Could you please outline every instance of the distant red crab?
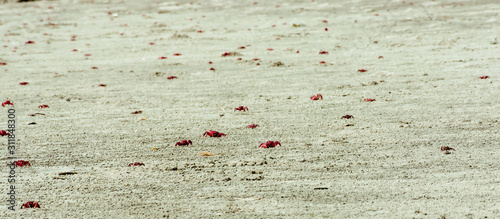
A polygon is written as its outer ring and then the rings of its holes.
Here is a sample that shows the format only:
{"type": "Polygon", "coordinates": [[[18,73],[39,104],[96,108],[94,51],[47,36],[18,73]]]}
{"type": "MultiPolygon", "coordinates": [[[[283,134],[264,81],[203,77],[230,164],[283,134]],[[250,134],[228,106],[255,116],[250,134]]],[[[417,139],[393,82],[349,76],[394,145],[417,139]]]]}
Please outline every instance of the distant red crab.
{"type": "Polygon", "coordinates": [[[175,146],[181,146],[193,144],[194,143],[190,140],[183,140],[181,141],[177,141],[179,142],[175,143],[175,146]]]}
{"type": "Polygon", "coordinates": [[[30,162],[29,161],[19,160],[14,162],[16,164],[14,165],[20,167],[27,166],[31,166],[30,162]]]}
{"type": "Polygon", "coordinates": [[[136,162],[134,163],[130,163],[129,166],[145,166],[145,164],[144,163],[136,162]]]}
{"type": "Polygon", "coordinates": [[[167,59],[167,57],[161,56],[163,57],[159,57],[158,59],[167,59]]]}
{"type": "Polygon", "coordinates": [[[28,85],[30,83],[28,82],[20,82],[19,85],[28,85]]]}
{"type": "Polygon", "coordinates": [[[366,102],[372,102],[377,100],[375,99],[367,98],[362,101],[366,102]]]}
{"type": "Polygon", "coordinates": [[[102,87],[106,87],[108,85],[106,84],[100,84],[97,86],[102,87]]]}
{"type": "Polygon", "coordinates": [[[192,144],[192,141],[190,140],[183,140],[181,141],[176,143],[175,146],[182,146],[192,144]]]}
{"type": "Polygon", "coordinates": [[[25,44],[35,44],[35,42],[30,40],[30,41],[25,42],[25,44]]]}
{"type": "Polygon", "coordinates": [[[321,99],[322,101],[323,98],[321,94],[316,94],[318,95],[311,96],[310,99],[314,101],[314,100],[318,100],[321,99]]]}
{"type": "Polygon", "coordinates": [[[441,146],[441,151],[445,151],[454,150],[456,149],[447,146],[443,146],[442,148],[441,146]]]}
{"type": "Polygon", "coordinates": [[[11,134],[9,133],[8,132],[4,130],[0,130],[0,136],[7,136],[11,134]]]}
{"type": "Polygon", "coordinates": [[[489,76],[480,76],[479,79],[485,79],[489,78],[489,76]]]}
{"type": "Polygon", "coordinates": [[[172,55],[177,56],[181,56],[183,54],[179,53],[175,53],[172,55]]]}
{"type": "Polygon", "coordinates": [[[277,146],[278,145],[282,146],[281,145],[279,141],[268,141],[265,143],[263,143],[259,145],[259,147],[266,148],[272,148],[277,146]]]}
{"type": "Polygon", "coordinates": [[[330,54],[326,51],[320,51],[319,54],[330,54]]]}
{"type": "Polygon", "coordinates": [[[234,111],[237,110],[241,111],[245,111],[248,110],[248,107],[240,106],[236,108],[235,107],[234,111]]]}
{"type": "Polygon", "coordinates": [[[221,55],[223,57],[229,56],[233,55],[229,52],[226,52],[221,55]]]}
{"type": "Polygon", "coordinates": [[[251,128],[253,129],[257,127],[259,127],[259,125],[257,124],[251,124],[246,127],[251,128]]]}
{"type": "Polygon", "coordinates": [[[358,72],[366,72],[368,70],[364,69],[359,69],[358,72]]]}
{"type": "Polygon", "coordinates": [[[135,111],[130,114],[141,114],[143,112],[141,111],[135,111]]]}
{"type": "Polygon", "coordinates": [[[176,79],[179,77],[175,76],[170,76],[166,78],[169,80],[176,79]]]}
{"type": "Polygon", "coordinates": [[[340,118],[342,119],[350,119],[355,117],[351,115],[350,115],[345,115],[340,118]]]}
{"type": "Polygon", "coordinates": [[[5,107],[7,105],[14,105],[13,102],[12,102],[9,100],[6,101],[2,103],[2,106],[5,107]]]}
{"type": "Polygon", "coordinates": [[[215,131],[211,130],[209,131],[204,133],[203,135],[204,137],[208,136],[212,137],[216,137],[219,138],[217,137],[227,136],[223,133],[222,133],[215,131]]]}
{"type": "Polygon", "coordinates": [[[42,109],[45,108],[51,108],[47,105],[40,105],[37,107],[42,109]]]}
{"type": "Polygon", "coordinates": [[[38,202],[30,201],[27,202],[21,206],[21,209],[26,208],[40,208],[40,206],[38,202]]]}

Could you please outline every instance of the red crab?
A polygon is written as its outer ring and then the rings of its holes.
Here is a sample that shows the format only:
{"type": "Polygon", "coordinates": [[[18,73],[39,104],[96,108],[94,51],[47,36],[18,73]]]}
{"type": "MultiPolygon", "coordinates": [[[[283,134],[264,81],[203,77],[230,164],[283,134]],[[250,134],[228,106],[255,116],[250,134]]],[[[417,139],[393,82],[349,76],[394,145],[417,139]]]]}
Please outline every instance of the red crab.
{"type": "Polygon", "coordinates": [[[108,85],[106,84],[100,84],[97,86],[102,87],[106,87],[108,85]]]}
{"type": "Polygon", "coordinates": [[[5,66],[3,65],[7,65],[7,63],[1,62],[0,61],[0,65],[5,66]]]}
{"type": "Polygon", "coordinates": [[[447,146],[443,146],[442,148],[441,146],[441,151],[445,151],[454,150],[456,149],[447,146]]]}
{"type": "Polygon", "coordinates": [[[30,201],[27,202],[21,206],[21,209],[26,208],[40,208],[40,206],[38,202],[30,201]]]}
{"type": "Polygon", "coordinates": [[[159,57],[158,59],[167,59],[167,57],[161,56],[163,57],[159,57]]]}
{"type": "Polygon", "coordinates": [[[279,141],[268,141],[265,143],[263,143],[259,145],[259,147],[266,148],[272,148],[277,146],[278,145],[282,146],[281,145],[279,141]]]}
{"type": "Polygon", "coordinates": [[[129,166],[145,166],[145,164],[144,163],[136,162],[134,163],[130,163],[129,166]]]}
{"type": "Polygon", "coordinates": [[[28,82],[20,82],[19,85],[28,85],[30,83],[28,82]]]}
{"type": "Polygon", "coordinates": [[[211,68],[208,70],[215,71],[215,68],[211,68]]]}
{"type": "Polygon", "coordinates": [[[35,42],[30,40],[30,41],[25,42],[25,44],[35,44],[35,42]]]}
{"type": "Polygon", "coordinates": [[[176,143],[175,146],[182,146],[192,144],[192,141],[190,140],[183,140],[181,141],[176,143]]]}
{"type": "Polygon", "coordinates": [[[372,102],[377,100],[375,99],[367,98],[362,101],[366,102],[372,102]]]}
{"type": "Polygon", "coordinates": [[[179,77],[175,76],[170,76],[166,78],[169,80],[176,79],[179,77]]]}
{"type": "Polygon", "coordinates": [[[326,64],[326,62],[324,61],[320,61],[319,64],[326,64]]]}
{"type": "Polygon", "coordinates": [[[355,117],[351,115],[350,115],[345,115],[340,118],[342,119],[350,119],[355,117]]]}
{"type": "Polygon", "coordinates": [[[204,133],[203,135],[204,137],[208,136],[212,137],[216,137],[219,138],[217,137],[227,136],[223,133],[222,133],[215,131],[211,130],[209,131],[204,133]]]}
{"type": "Polygon", "coordinates": [[[41,105],[37,107],[42,109],[45,108],[49,108],[49,106],[47,105],[41,105]]]}
{"type": "Polygon", "coordinates": [[[141,111],[135,111],[130,114],[141,114],[143,112],[141,111]]]}
{"type": "Polygon", "coordinates": [[[248,110],[248,107],[240,106],[236,108],[235,107],[234,111],[237,110],[241,111],[245,111],[248,110]]]}
{"type": "Polygon", "coordinates": [[[479,79],[486,79],[490,77],[488,76],[483,76],[479,77],[479,79]]]}
{"type": "Polygon", "coordinates": [[[31,165],[29,161],[19,160],[14,162],[15,164],[15,166],[21,167],[26,166],[30,166],[31,168],[31,165]]]}
{"type": "Polygon", "coordinates": [[[13,102],[12,102],[9,100],[6,101],[2,103],[2,106],[5,107],[7,105],[14,105],[13,102]]]}
{"type": "Polygon", "coordinates": [[[358,72],[366,72],[368,70],[364,69],[359,69],[358,72]]]}
{"type": "Polygon", "coordinates": [[[183,54],[179,53],[175,53],[172,55],[177,56],[181,56],[183,54]]]}
{"type": "Polygon", "coordinates": [[[320,51],[319,54],[330,54],[326,51],[320,51]]]}
{"type": "Polygon", "coordinates": [[[323,98],[321,94],[316,94],[318,95],[311,96],[310,99],[314,101],[314,100],[318,100],[321,99],[322,101],[323,98]]]}
{"type": "Polygon", "coordinates": [[[257,124],[251,124],[246,127],[251,128],[253,129],[257,127],[259,127],[259,125],[257,124]]]}
{"type": "Polygon", "coordinates": [[[0,136],[8,136],[11,134],[9,133],[8,132],[4,130],[0,130],[0,136]]]}
{"type": "Polygon", "coordinates": [[[223,57],[229,56],[233,55],[229,52],[226,52],[221,55],[223,57]]]}

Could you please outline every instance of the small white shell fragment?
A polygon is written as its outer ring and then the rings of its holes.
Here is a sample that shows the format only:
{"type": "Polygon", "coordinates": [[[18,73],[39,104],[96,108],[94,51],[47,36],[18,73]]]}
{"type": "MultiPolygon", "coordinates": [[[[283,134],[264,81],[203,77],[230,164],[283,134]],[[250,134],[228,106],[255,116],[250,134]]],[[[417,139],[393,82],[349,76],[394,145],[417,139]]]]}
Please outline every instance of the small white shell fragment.
{"type": "Polygon", "coordinates": [[[493,45],[498,44],[498,40],[496,36],[495,38],[494,38],[490,41],[490,45],[491,44],[493,45]]]}

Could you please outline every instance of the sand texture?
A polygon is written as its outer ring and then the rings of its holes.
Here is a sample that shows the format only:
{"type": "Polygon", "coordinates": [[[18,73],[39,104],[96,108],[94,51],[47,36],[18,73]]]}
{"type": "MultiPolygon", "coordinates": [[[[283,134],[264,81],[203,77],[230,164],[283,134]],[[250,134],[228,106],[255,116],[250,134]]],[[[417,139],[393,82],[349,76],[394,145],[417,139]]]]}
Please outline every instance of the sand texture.
{"type": "MultiPolygon", "coordinates": [[[[31,167],[16,168],[16,211],[8,211],[8,167],[2,164],[0,178],[2,218],[384,218],[500,218],[500,3],[496,0],[433,0],[413,1],[377,0],[329,1],[325,0],[235,1],[210,0],[204,1],[96,1],[61,0],[20,3],[9,1],[0,2],[0,64],[0,103],[10,99],[15,106],[0,107],[0,130],[7,129],[7,109],[16,110],[17,157],[31,163],[31,167]],[[27,201],[39,202],[41,209],[18,209],[27,201]],[[279,140],[281,147],[259,148],[260,143],[279,140]],[[225,133],[225,137],[203,137],[209,129],[225,133]],[[192,140],[191,145],[175,146],[180,140],[192,140]],[[324,99],[310,100],[315,94],[321,94],[324,99]],[[235,111],[238,106],[248,107],[248,111],[235,111]],[[145,166],[128,166],[136,161],[145,166]],[[254,123],[260,125],[254,129],[246,127],[254,123]],[[440,147],[455,148],[446,153],[440,147]],[[204,151],[214,156],[201,156],[204,151]]],[[[6,136],[0,138],[3,163],[9,162],[6,136]]]]}

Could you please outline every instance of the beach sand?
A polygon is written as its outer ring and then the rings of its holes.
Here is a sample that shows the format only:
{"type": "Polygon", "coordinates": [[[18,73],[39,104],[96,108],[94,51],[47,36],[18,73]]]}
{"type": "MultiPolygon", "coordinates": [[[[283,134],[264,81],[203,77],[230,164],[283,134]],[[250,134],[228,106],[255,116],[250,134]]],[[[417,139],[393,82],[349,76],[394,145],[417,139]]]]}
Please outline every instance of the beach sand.
{"type": "MultiPolygon", "coordinates": [[[[10,2],[0,4],[0,64],[0,98],[0,102],[11,100],[15,105],[0,108],[0,130],[7,129],[8,109],[14,109],[16,118],[16,156],[31,163],[31,167],[15,168],[16,211],[8,210],[9,168],[2,164],[0,176],[2,217],[9,218],[312,218],[500,218],[500,24],[500,6],[496,0],[473,1],[459,0],[394,1],[388,0],[324,1],[220,1],[62,1],[10,2]],[[27,201],[39,202],[41,209],[18,209],[27,201]],[[222,138],[202,137],[209,129],[227,134],[222,138]],[[258,148],[265,141],[279,141],[281,145],[274,148],[258,148]],[[192,145],[174,146],[177,141],[192,140],[192,145]],[[309,97],[320,93],[325,99],[313,101],[309,97]],[[447,153],[439,149],[446,146],[456,149],[447,153]],[[133,162],[142,162],[144,166],[128,167],[133,162]],[[234,111],[239,106],[248,107],[248,111],[234,111]],[[201,156],[200,152],[211,152],[215,156],[201,156]],[[260,125],[254,129],[246,128],[253,123],[260,125]],[[37,108],[45,103],[49,108],[37,108]]],[[[8,164],[7,137],[1,137],[3,161],[8,164]]]]}

